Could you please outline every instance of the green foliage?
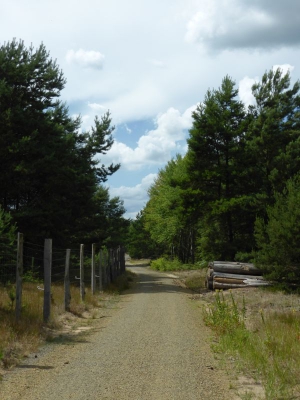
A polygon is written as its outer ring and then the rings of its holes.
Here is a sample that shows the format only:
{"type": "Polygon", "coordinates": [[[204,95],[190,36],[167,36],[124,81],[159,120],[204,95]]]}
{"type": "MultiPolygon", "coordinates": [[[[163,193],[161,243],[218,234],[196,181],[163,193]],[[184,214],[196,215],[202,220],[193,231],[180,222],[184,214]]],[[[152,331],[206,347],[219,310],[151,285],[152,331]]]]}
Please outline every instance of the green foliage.
{"type": "Polygon", "coordinates": [[[212,327],[218,335],[231,334],[238,329],[245,330],[245,318],[246,308],[244,300],[243,302],[243,306],[240,311],[232,293],[230,293],[230,301],[225,300],[224,295],[222,291],[215,291],[215,303],[208,308],[208,310],[204,310],[204,320],[208,326],[212,327]]]}
{"type": "Polygon", "coordinates": [[[152,258],[159,255],[159,246],[151,237],[149,232],[145,228],[145,221],[144,212],[142,211],[136,215],[136,219],[130,222],[126,247],[128,252],[132,258],[138,259],[145,258],[152,258]]]}
{"type": "Polygon", "coordinates": [[[300,97],[299,93],[300,87],[300,83],[298,80],[290,89],[290,73],[285,74],[279,67],[276,71],[270,70],[263,75],[261,82],[256,83],[253,87],[253,94],[256,100],[256,106],[247,133],[247,148],[251,163],[252,174],[256,175],[256,181],[259,185],[255,192],[255,203],[257,210],[261,217],[265,218],[266,207],[274,202],[274,192],[282,192],[285,186],[286,181],[298,172],[300,168],[299,154],[300,112],[299,114],[300,97]]]}
{"type": "Polygon", "coordinates": [[[197,240],[198,254],[201,258],[208,259],[215,258],[233,260],[236,251],[243,246],[247,249],[252,245],[249,239],[249,222],[251,225],[251,216],[249,191],[245,184],[245,129],[247,125],[247,119],[243,104],[237,99],[238,93],[233,80],[227,76],[223,79],[221,87],[217,90],[209,90],[206,94],[204,101],[197,108],[193,115],[193,124],[188,141],[189,148],[186,156],[191,185],[194,189],[192,196],[200,211],[198,215],[199,221],[199,227],[197,240]]]}
{"type": "Polygon", "coordinates": [[[17,231],[16,225],[13,221],[12,217],[10,213],[4,211],[1,205],[0,206],[0,236],[2,240],[5,238],[7,242],[7,243],[11,244],[15,241],[16,235],[16,229],[17,231]]]}
{"type": "Polygon", "coordinates": [[[164,169],[160,170],[157,178],[149,190],[149,200],[144,210],[145,228],[150,234],[152,240],[160,246],[161,254],[168,254],[172,257],[177,257],[183,262],[194,262],[194,244],[195,220],[193,217],[193,212],[186,200],[186,189],[188,186],[189,178],[187,173],[185,160],[180,155],[171,160],[164,169]]]}
{"type": "Polygon", "coordinates": [[[33,267],[32,269],[25,271],[22,277],[23,282],[32,283],[38,283],[42,280],[39,277],[39,273],[38,271],[34,271],[33,267]]]}
{"type": "Polygon", "coordinates": [[[300,282],[300,250],[299,246],[300,240],[300,228],[299,224],[300,216],[300,176],[298,175],[289,180],[283,193],[276,193],[274,205],[268,206],[266,211],[268,219],[266,223],[262,218],[258,218],[256,222],[256,238],[260,250],[257,256],[257,262],[265,268],[269,278],[281,281],[282,279],[286,282],[300,282]]]}
{"type": "Polygon", "coordinates": [[[162,271],[175,271],[184,270],[195,269],[195,267],[190,264],[184,264],[182,263],[177,259],[176,258],[172,260],[166,259],[168,258],[161,257],[161,258],[151,261],[150,266],[152,269],[162,271]]]}
{"type": "Polygon", "coordinates": [[[99,200],[98,185],[106,181],[108,177],[118,170],[120,164],[105,166],[100,159],[113,145],[111,118],[109,111],[100,118],[96,117],[90,132],[80,132],[81,118],[70,117],[68,107],[60,101],[60,94],[66,82],[62,72],[42,44],[36,49],[32,46],[26,48],[23,41],[12,41],[0,46],[0,157],[1,163],[0,188],[0,203],[3,209],[10,212],[20,231],[26,233],[26,238],[49,237],[55,239],[57,247],[69,244],[71,235],[74,244],[82,240],[81,226],[87,222],[86,227],[96,233],[91,221],[104,214],[105,224],[110,232],[101,241],[111,236],[112,226],[118,232],[120,227],[116,222],[125,212],[119,199],[99,200]]]}
{"type": "Polygon", "coordinates": [[[299,197],[296,192],[286,200],[285,185],[287,180],[293,178],[300,169],[300,85],[298,81],[291,87],[289,73],[285,74],[281,69],[267,71],[263,76],[262,80],[253,86],[253,95],[257,103],[247,109],[238,99],[238,92],[232,79],[226,75],[218,89],[208,90],[203,100],[192,114],[193,125],[189,133],[187,155],[170,161],[165,168],[160,171],[156,180],[149,191],[149,200],[144,210],[145,222],[144,226],[155,242],[161,245],[161,253],[188,262],[218,259],[232,261],[254,261],[264,265],[270,277],[295,283],[299,272],[300,257],[299,248],[299,234],[297,225],[299,197]]]}
{"type": "Polygon", "coordinates": [[[109,190],[100,184],[95,191],[91,199],[89,213],[87,213],[81,218],[76,220],[76,227],[75,229],[76,237],[72,238],[75,243],[79,236],[81,243],[98,243],[102,246],[106,246],[112,248],[125,243],[129,225],[129,221],[123,218],[125,211],[122,200],[118,197],[111,198],[109,194],[109,190]]]}

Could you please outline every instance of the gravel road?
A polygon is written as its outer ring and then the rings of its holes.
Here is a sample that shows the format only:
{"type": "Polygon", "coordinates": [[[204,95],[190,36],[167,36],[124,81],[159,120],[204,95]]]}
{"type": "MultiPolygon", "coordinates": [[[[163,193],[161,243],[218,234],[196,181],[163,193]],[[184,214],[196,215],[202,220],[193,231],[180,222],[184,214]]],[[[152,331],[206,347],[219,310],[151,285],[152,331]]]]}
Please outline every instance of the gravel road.
{"type": "Polygon", "coordinates": [[[233,391],[229,389],[229,382],[225,372],[220,369],[210,350],[209,332],[201,320],[199,310],[193,305],[186,290],[175,283],[171,276],[152,271],[148,267],[133,267],[129,268],[138,275],[138,282],[133,289],[121,296],[121,300],[118,304],[118,310],[114,310],[105,318],[101,319],[93,332],[80,337],[76,340],[51,346],[51,351],[43,351],[30,357],[23,365],[6,375],[0,385],[0,400],[6,400],[65,400],[69,399],[80,400],[96,399],[125,400],[208,400],[235,399],[233,391]]]}

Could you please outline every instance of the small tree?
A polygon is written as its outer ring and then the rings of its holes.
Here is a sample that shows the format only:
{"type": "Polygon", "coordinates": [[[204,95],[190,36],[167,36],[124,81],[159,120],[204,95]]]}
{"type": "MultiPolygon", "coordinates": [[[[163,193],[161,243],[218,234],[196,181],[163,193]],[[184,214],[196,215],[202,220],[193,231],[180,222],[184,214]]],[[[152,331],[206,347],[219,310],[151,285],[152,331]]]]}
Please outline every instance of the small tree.
{"type": "Polygon", "coordinates": [[[12,220],[10,213],[4,211],[0,204],[0,237],[3,241],[4,238],[8,243],[12,244],[15,240],[16,236],[16,225],[12,220]]]}
{"type": "MultiPolygon", "coordinates": [[[[16,225],[12,221],[11,215],[3,210],[0,204],[0,281],[5,283],[11,279],[11,273],[8,274],[8,271],[11,271],[11,266],[12,262],[15,258],[15,249],[14,244],[16,237],[16,225]]],[[[12,296],[13,290],[8,294],[12,296]]]]}
{"type": "Polygon", "coordinates": [[[300,282],[300,226],[299,222],[300,218],[300,176],[299,174],[289,180],[283,193],[275,193],[275,205],[267,207],[267,211],[268,223],[261,218],[257,219],[255,227],[255,234],[258,248],[260,249],[257,256],[257,261],[265,270],[268,277],[278,281],[283,280],[288,283],[293,282],[300,282]]]}

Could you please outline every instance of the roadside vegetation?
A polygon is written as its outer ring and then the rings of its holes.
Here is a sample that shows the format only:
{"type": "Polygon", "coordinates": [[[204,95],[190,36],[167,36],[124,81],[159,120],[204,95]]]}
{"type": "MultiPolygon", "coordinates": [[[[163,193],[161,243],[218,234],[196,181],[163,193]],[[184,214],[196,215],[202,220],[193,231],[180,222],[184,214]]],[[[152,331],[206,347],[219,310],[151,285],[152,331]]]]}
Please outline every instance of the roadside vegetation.
{"type": "Polygon", "coordinates": [[[195,269],[199,268],[199,265],[195,264],[184,264],[177,259],[170,259],[162,257],[157,259],[150,262],[150,267],[155,270],[162,271],[173,271],[186,270],[195,269]]]}
{"type": "MultiPolygon", "coordinates": [[[[238,290],[225,292],[215,291],[214,298],[210,297],[209,302],[204,308],[204,319],[207,325],[214,331],[217,341],[212,344],[213,350],[226,360],[234,360],[234,364],[239,372],[252,377],[263,386],[266,400],[297,399],[300,395],[300,383],[299,379],[300,363],[300,300],[298,295],[287,295],[281,292],[273,292],[268,289],[251,289],[242,293],[238,290]]],[[[248,398],[257,399],[249,393],[248,398]]]]}

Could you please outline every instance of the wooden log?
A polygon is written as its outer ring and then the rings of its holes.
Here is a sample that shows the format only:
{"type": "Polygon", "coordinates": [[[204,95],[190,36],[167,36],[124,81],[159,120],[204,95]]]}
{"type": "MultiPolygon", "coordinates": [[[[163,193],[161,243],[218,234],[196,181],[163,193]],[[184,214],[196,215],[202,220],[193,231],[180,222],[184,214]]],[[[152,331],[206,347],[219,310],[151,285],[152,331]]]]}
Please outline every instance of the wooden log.
{"type": "Polygon", "coordinates": [[[251,264],[232,264],[234,263],[228,264],[230,263],[222,264],[218,263],[218,264],[214,262],[213,268],[215,272],[233,273],[245,275],[262,275],[262,272],[251,264]]]}
{"type": "Polygon", "coordinates": [[[263,281],[265,279],[261,276],[255,275],[235,274],[234,274],[219,272],[213,272],[212,277],[230,278],[233,279],[248,279],[259,280],[263,281]]]}
{"type": "Polygon", "coordinates": [[[205,280],[205,285],[207,289],[212,290],[213,288],[213,279],[209,277],[205,280]]]}
{"type": "Polygon", "coordinates": [[[219,289],[223,289],[223,290],[227,289],[242,288],[246,288],[251,286],[247,286],[244,284],[233,284],[221,283],[213,281],[213,288],[214,290],[219,289]]]}
{"type": "Polygon", "coordinates": [[[208,277],[212,276],[212,275],[214,271],[212,268],[208,268],[206,276],[208,277]]]}
{"type": "Polygon", "coordinates": [[[271,284],[271,283],[266,281],[260,280],[245,279],[244,282],[247,286],[270,286],[271,284]]]}
{"type": "Polygon", "coordinates": [[[255,264],[249,263],[231,262],[226,262],[214,261],[213,264],[212,268],[213,268],[218,265],[231,267],[232,266],[242,267],[246,269],[255,269],[257,268],[253,265],[255,264]]]}
{"type": "Polygon", "coordinates": [[[237,278],[217,277],[213,277],[213,280],[222,283],[222,282],[227,283],[233,283],[251,285],[266,285],[270,284],[266,281],[261,279],[253,279],[237,278]]]}
{"type": "Polygon", "coordinates": [[[221,289],[225,290],[226,289],[243,288],[258,287],[271,285],[267,282],[257,282],[253,281],[247,282],[247,281],[241,284],[235,283],[223,283],[215,281],[215,278],[213,281],[213,289],[221,289]]]}
{"type": "Polygon", "coordinates": [[[218,277],[214,277],[213,280],[214,282],[230,284],[238,284],[243,285],[244,283],[245,282],[241,279],[224,278],[218,277]]]}

